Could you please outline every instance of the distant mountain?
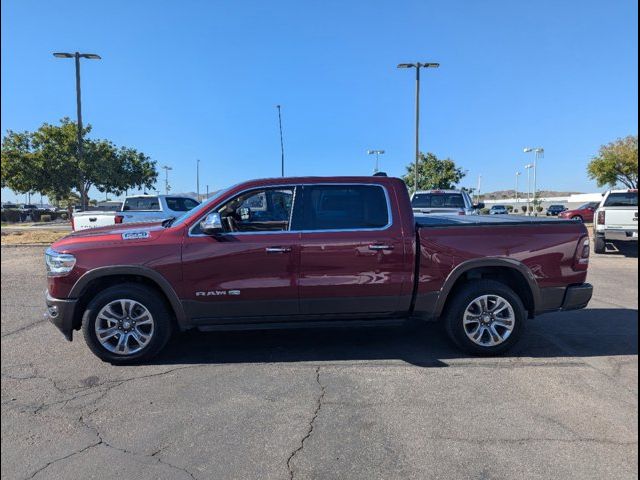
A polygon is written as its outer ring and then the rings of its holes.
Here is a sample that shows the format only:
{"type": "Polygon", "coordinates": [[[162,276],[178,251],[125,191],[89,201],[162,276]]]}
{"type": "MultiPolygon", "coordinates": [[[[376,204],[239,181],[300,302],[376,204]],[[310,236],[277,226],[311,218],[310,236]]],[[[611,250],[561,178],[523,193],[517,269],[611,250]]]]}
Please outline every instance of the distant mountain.
{"type": "MultiPolygon", "coordinates": [[[[505,190],[497,191],[493,192],[481,193],[481,196],[487,199],[515,198],[515,188],[510,190],[505,190]]],[[[578,194],[584,192],[577,192],[573,191],[569,192],[559,191],[551,191],[543,190],[538,192],[538,196],[543,197],[562,197],[569,196],[573,194],[578,194]]],[[[527,192],[518,191],[518,198],[524,198],[527,196],[527,192]]],[[[533,195],[532,191],[529,195],[533,195]]]]}

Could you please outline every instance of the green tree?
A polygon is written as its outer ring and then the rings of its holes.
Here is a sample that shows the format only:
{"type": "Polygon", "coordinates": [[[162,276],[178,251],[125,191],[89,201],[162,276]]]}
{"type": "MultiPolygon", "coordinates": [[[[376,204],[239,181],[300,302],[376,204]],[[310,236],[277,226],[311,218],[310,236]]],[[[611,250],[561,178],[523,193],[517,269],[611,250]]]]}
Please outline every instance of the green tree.
{"type": "Polygon", "coordinates": [[[613,187],[619,182],[629,188],[638,189],[638,135],[618,139],[617,140],[601,147],[598,154],[589,164],[587,168],[588,174],[590,178],[595,180],[600,188],[606,185],[613,187]]]}
{"type": "MultiPolygon", "coordinates": [[[[156,163],[144,154],[132,148],[116,147],[111,141],[85,138],[83,142],[84,152],[83,159],[79,159],[77,153],[77,125],[68,118],[63,118],[59,125],[43,124],[36,132],[20,132],[8,131],[2,142],[1,159],[2,163],[1,184],[19,193],[40,192],[58,201],[66,199],[73,193],[79,196],[81,205],[86,208],[88,204],[90,187],[95,187],[102,192],[119,194],[130,188],[152,188],[157,178],[156,163]]],[[[83,136],[91,132],[91,125],[83,129],[83,136]]]]}
{"type": "MultiPolygon", "coordinates": [[[[448,158],[444,159],[438,159],[433,153],[422,154],[421,152],[418,164],[418,189],[422,190],[437,189],[452,189],[464,178],[466,174],[461,168],[457,167],[454,161],[448,158]]],[[[415,167],[413,162],[406,167],[407,172],[403,179],[412,192],[414,188],[415,178],[415,167]]]]}

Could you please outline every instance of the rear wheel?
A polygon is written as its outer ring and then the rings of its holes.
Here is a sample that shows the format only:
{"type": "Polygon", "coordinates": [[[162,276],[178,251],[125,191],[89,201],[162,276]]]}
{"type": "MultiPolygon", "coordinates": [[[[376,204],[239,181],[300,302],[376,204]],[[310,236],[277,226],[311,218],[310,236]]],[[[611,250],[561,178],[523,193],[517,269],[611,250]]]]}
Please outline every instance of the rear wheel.
{"type": "Polygon", "coordinates": [[[171,334],[171,319],[170,312],[162,298],[150,288],[135,284],[125,284],[108,288],[101,292],[91,301],[84,312],[82,326],[85,341],[94,354],[103,360],[115,364],[132,364],[147,361],[157,354],[166,344],[171,334]]]}
{"type": "Polygon", "coordinates": [[[595,253],[602,254],[606,253],[606,242],[604,237],[602,236],[596,235],[594,242],[594,249],[595,253]]]}
{"type": "Polygon", "coordinates": [[[481,280],[465,285],[459,289],[451,300],[445,313],[445,324],[448,335],[457,346],[466,352],[478,355],[497,355],[503,353],[513,346],[519,339],[525,327],[527,312],[520,298],[514,291],[504,284],[493,280],[481,280]]]}

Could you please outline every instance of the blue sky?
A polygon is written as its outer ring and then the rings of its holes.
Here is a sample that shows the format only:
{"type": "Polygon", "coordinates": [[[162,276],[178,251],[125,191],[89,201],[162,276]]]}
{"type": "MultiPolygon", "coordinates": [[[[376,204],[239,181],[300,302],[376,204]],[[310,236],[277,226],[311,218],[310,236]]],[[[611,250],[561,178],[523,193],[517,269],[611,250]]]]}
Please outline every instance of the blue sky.
{"type": "MultiPolygon", "coordinates": [[[[484,191],[513,188],[515,172],[531,159],[521,151],[526,145],[541,145],[547,150],[538,173],[540,189],[598,191],[585,175],[585,165],[601,144],[638,131],[637,2],[631,0],[593,1],[311,1],[114,1],[110,2],[6,0],[2,1],[2,130],[31,130],[65,116],[76,119],[73,61],[53,59],[51,51],[78,51],[99,53],[104,60],[83,62],[83,119],[94,126],[92,135],[142,150],[162,165],[173,166],[170,179],[174,192],[195,191],[195,160],[201,158],[201,190],[213,190],[249,178],[279,176],[280,156],[276,104],[282,104],[287,175],[329,175],[370,174],[374,161],[364,153],[371,148],[386,149],[380,166],[391,175],[401,175],[414,154],[414,73],[394,67],[400,62],[438,61],[442,67],[422,73],[421,148],[452,159],[469,172],[461,185],[474,187],[481,173],[484,191]]],[[[3,190],[3,201],[16,198],[3,190]]]]}

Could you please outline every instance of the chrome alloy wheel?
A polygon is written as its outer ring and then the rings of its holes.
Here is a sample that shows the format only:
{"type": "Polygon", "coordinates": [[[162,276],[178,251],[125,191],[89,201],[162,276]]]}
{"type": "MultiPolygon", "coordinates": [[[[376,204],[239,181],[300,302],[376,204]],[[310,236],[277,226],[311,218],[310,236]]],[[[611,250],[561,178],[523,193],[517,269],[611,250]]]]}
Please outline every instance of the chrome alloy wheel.
{"type": "Polygon", "coordinates": [[[137,301],[129,299],[117,299],[104,306],[97,315],[95,323],[95,331],[97,339],[104,348],[113,353],[124,356],[134,354],[142,350],[150,341],[154,333],[154,320],[148,309],[137,301]]]}
{"type": "Polygon", "coordinates": [[[515,324],[515,315],[514,310],[510,303],[505,299],[497,295],[483,295],[471,301],[465,310],[463,318],[463,325],[465,333],[470,340],[476,344],[483,347],[491,347],[499,345],[506,341],[513,331],[515,324]]]}

